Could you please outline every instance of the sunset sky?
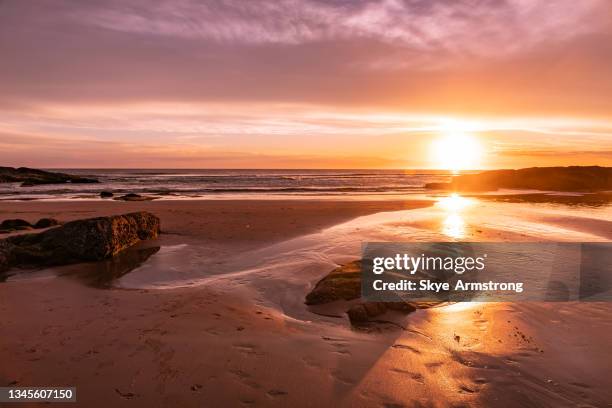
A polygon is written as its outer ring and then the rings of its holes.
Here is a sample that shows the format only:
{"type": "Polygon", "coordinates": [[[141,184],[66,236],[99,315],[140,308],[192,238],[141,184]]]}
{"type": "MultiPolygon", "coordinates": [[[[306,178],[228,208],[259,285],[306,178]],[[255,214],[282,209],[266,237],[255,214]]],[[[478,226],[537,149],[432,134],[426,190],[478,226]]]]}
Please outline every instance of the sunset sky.
{"type": "Polygon", "coordinates": [[[462,133],[474,138],[483,150],[474,167],[487,168],[562,165],[612,165],[612,2],[608,0],[429,0],[241,1],[237,0],[107,1],[0,0],[0,165],[67,168],[134,167],[169,168],[440,168],[430,152],[436,140],[462,133]]]}

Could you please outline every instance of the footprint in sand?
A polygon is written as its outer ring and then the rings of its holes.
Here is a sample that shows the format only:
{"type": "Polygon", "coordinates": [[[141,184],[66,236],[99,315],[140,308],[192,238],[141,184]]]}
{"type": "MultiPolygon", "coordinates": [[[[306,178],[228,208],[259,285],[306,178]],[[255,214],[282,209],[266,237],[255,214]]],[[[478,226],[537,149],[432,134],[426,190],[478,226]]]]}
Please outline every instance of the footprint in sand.
{"type": "Polygon", "coordinates": [[[337,342],[346,342],[346,339],[330,337],[326,336],[322,336],[321,338],[326,341],[337,342]]]}
{"type": "Polygon", "coordinates": [[[354,380],[345,376],[341,373],[337,371],[333,371],[329,374],[338,382],[347,385],[351,386],[355,384],[354,380]]]}
{"type": "Polygon", "coordinates": [[[425,366],[430,372],[435,373],[438,369],[440,367],[445,363],[441,362],[429,362],[431,363],[426,363],[425,366]]]}
{"type": "Polygon", "coordinates": [[[413,380],[420,384],[424,384],[424,378],[422,374],[413,372],[406,370],[398,368],[393,368],[389,371],[393,372],[408,376],[413,380]]]}
{"type": "Polygon", "coordinates": [[[411,346],[404,344],[395,344],[390,347],[397,349],[403,349],[408,350],[416,354],[421,354],[421,352],[417,349],[411,346]]]}
{"type": "Polygon", "coordinates": [[[284,396],[288,394],[289,393],[283,390],[273,389],[272,389],[267,392],[267,393],[269,396],[274,398],[277,397],[284,396]]]}
{"type": "Polygon", "coordinates": [[[486,328],[487,330],[489,324],[488,320],[484,319],[476,319],[474,320],[473,321],[474,325],[480,330],[482,331],[486,331],[486,328]]]}
{"type": "Polygon", "coordinates": [[[498,369],[501,367],[496,364],[488,363],[485,358],[481,355],[477,353],[467,353],[451,352],[451,358],[455,361],[464,366],[472,368],[491,369],[498,369]]]}
{"type": "Polygon", "coordinates": [[[322,368],[322,365],[313,359],[307,357],[303,357],[302,360],[306,366],[313,368],[317,368],[318,369],[322,368]]]}
{"type": "Polygon", "coordinates": [[[260,356],[265,354],[264,352],[260,351],[257,350],[257,346],[252,344],[233,344],[233,347],[240,351],[240,352],[245,354],[247,355],[260,356]]]}
{"type": "Polygon", "coordinates": [[[351,352],[347,349],[348,344],[345,339],[337,338],[322,336],[322,339],[328,342],[330,342],[328,343],[336,349],[331,351],[333,352],[331,353],[336,353],[338,354],[350,356],[351,352]]]}
{"type": "Polygon", "coordinates": [[[238,378],[239,381],[244,384],[252,388],[257,389],[261,388],[261,387],[258,383],[251,379],[251,375],[239,369],[230,369],[229,372],[238,378]]]}
{"type": "Polygon", "coordinates": [[[469,385],[462,384],[460,385],[459,386],[459,393],[466,393],[471,394],[475,393],[479,391],[477,388],[468,386],[469,385]]]}
{"type": "Polygon", "coordinates": [[[131,392],[123,392],[117,388],[115,388],[115,391],[121,398],[126,399],[131,399],[135,397],[137,395],[131,392]]]}
{"type": "Polygon", "coordinates": [[[406,405],[399,403],[383,403],[382,406],[384,408],[406,408],[406,405]]]}
{"type": "Polygon", "coordinates": [[[204,333],[205,331],[207,334],[217,336],[221,334],[217,329],[216,327],[212,327],[204,329],[204,333]]]}
{"type": "Polygon", "coordinates": [[[351,352],[347,349],[347,345],[343,343],[331,343],[331,345],[336,349],[331,352],[334,353],[335,353],[343,355],[351,355],[351,352]]]}

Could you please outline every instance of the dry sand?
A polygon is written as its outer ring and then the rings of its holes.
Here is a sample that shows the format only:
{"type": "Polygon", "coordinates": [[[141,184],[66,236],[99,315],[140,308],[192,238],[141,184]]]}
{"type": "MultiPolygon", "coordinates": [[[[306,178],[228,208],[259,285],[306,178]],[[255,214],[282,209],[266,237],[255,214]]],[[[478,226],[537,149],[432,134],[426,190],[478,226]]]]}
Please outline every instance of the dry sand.
{"type": "MultiPolygon", "coordinates": [[[[325,318],[308,312],[302,303],[309,286],[318,280],[328,263],[312,258],[320,266],[311,270],[302,264],[298,277],[286,276],[283,281],[265,266],[247,271],[235,279],[215,280],[198,287],[166,290],[96,289],[62,277],[0,283],[0,385],[35,386],[56,385],[77,386],[78,407],[128,406],[165,407],[236,406],[458,407],[463,406],[606,406],[612,399],[612,382],[609,377],[609,346],[612,340],[612,308],[609,303],[557,304],[535,303],[461,304],[421,311],[407,317],[406,330],[386,329],[378,333],[353,332],[344,319],[325,318]],[[293,299],[283,299],[283,293],[290,293],[293,299]]],[[[279,251],[353,233],[384,218],[384,214],[370,216],[358,224],[347,223],[330,227],[353,218],[382,211],[408,210],[429,205],[423,202],[208,201],[158,202],[60,202],[0,203],[0,218],[18,217],[33,221],[42,216],[54,216],[62,220],[147,209],[161,216],[164,233],[160,239],[161,246],[186,242],[205,249],[205,255],[243,253],[247,258],[279,251]]],[[[371,235],[390,227],[400,231],[433,231],[444,226],[435,218],[411,217],[412,211],[401,211],[395,224],[372,228],[371,235]]],[[[476,226],[469,233],[506,240],[526,237],[517,231],[501,235],[494,225],[476,226]]],[[[581,222],[575,234],[597,233],[602,227],[587,231],[581,222]]]]}

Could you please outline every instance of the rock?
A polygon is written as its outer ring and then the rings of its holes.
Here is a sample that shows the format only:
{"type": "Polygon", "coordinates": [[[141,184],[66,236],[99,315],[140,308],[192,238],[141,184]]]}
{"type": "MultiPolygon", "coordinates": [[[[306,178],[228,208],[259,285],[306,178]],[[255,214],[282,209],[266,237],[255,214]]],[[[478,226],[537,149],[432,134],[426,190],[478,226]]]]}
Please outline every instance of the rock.
{"type": "Polygon", "coordinates": [[[69,222],[61,226],[36,234],[28,234],[13,236],[0,241],[9,267],[20,266],[35,266],[58,265],[86,261],[97,261],[109,258],[141,241],[156,238],[160,230],[160,219],[149,212],[137,212],[123,215],[93,218],[69,222]]]}
{"type": "Polygon", "coordinates": [[[157,198],[146,196],[142,196],[138,194],[132,193],[127,194],[122,196],[116,197],[115,196],[114,200],[131,201],[148,201],[156,199],[157,198]]]}
{"type": "Polygon", "coordinates": [[[411,313],[415,311],[419,308],[424,308],[431,307],[439,302],[430,302],[430,304],[425,304],[425,302],[419,302],[418,304],[414,303],[404,302],[385,302],[384,304],[387,309],[401,312],[406,313],[411,313]]]}
{"type": "Polygon", "coordinates": [[[42,184],[84,183],[97,183],[98,179],[89,178],[61,173],[51,172],[23,167],[18,168],[6,167],[0,167],[0,183],[13,182],[22,182],[21,187],[27,187],[42,184]]]}
{"type": "Polygon", "coordinates": [[[348,316],[351,324],[356,325],[363,324],[369,322],[370,318],[378,316],[386,312],[386,308],[383,303],[377,302],[372,303],[360,303],[353,306],[347,311],[348,316]]]}
{"type": "MultiPolygon", "coordinates": [[[[586,193],[566,195],[557,194],[541,193],[513,194],[484,194],[478,195],[478,198],[493,201],[515,203],[549,203],[569,205],[587,205],[599,207],[612,204],[612,192],[597,192],[595,193],[586,193]]],[[[478,230],[476,232],[483,232],[478,230]]]]}
{"type": "Polygon", "coordinates": [[[59,221],[55,219],[51,218],[42,218],[35,223],[37,224],[34,224],[34,228],[38,229],[47,228],[54,226],[60,225],[59,221]]]}
{"type": "Polygon", "coordinates": [[[0,273],[4,272],[9,269],[10,265],[10,259],[9,261],[10,254],[12,247],[12,245],[4,240],[0,240],[0,273]]]}
{"type": "Polygon", "coordinates": [[[354,261],[337,268],[318,282],[315,287],[306,297],[306,305],[314,305],[328,303],[339,300],[351,300],[359,298],[361,294],[361,261],[354,261]]]}
{"type": "Polygon", "coordinates": [[[114,194],[112,192],[108,191],[103,191],[100,193],[100,197],[103,198],[110,198],[114,196],[114,194]]]}
{"type": "Polygon", "coordinates": [[[514,189],[526,189],[577,192],[595,192],[612,190],[612,167],[586,166],[571,166],[567,167],[538,167],[515,170],[495,170],[474,174],[467,174],[454,177],[450,183],[429,183],[424,186],[429,189],[439,189],[455,191],[493,191],[501,188],[514,189]]]}
{"type": "Polygon", "coordinates": [[[451,188],[451,183],[447,183],[439,182],[437,183],[428,183],[423,186],[427,189],[436,190],[447,190],[451,188]]]}
{"type": "MultiPolygon", "coordinates": [[[[360,298],[361,294],[361,261],[357,260],[341,266],[335,269],[317,283],[314,289],[306,295],[305,303],[310,306],[319,305],[339,301],[354,301],[360,298]]],[[[416,311],[421,305],[419,304],[400,301],[396,302],[361,302],[355,303],[348,309],[347,314],[352,325],[356,326],[363,325],[370,322],[374,318],[383,314],[390,310],[407,314],[416,311]]],[[[422,307],[428,307],[434,304],[423,304],[422,307]]]]}
{"type": "Polygon", "coordinates": [[[353,305],[347,312],[347,314],[352,325],[362,325],[368,323],[373,319],[385,313],[389,310],[405,313],[406,314],[411,313],[417,310],[417,308],[414,304],[405,302],[366,302],[353,305]]]}
{"type": "Polygon", "coordinates": [[[26,221],[21,219],[12,219],[3,221],[0,225],[0,233],[8,233],[21,230],[25,230],[47,228],[52,226],[59,225],[59,223],[57,220],[49,218],[41,218],[37,223],[33,225],[26,221]]]}
{"type": "Polygon", "coordinates": [[[14,230],[22,228],[31,228],[33,227],[29,222],[22,219],[7,219],[9,220],[4,220],[0,225],[0,229],[5,230],[14,230]]]}

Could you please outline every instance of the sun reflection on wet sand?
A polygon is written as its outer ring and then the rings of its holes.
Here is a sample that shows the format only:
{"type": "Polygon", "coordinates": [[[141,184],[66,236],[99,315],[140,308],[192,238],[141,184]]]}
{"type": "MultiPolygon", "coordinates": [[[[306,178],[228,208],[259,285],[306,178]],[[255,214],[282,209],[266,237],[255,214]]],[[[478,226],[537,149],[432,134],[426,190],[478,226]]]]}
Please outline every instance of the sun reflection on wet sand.
{"type": "Polygon", "coordinates": [[[441,233],[455,239],[460,239],[465,237],[466,233],[466,224],[462,212],[466,207],[470,206],[473,202],[472,200],[461,196],[458,194],[454,193],[449,196],[439,199],[435,206],[437,206],[445,211],[446,215],[442,223],[441,233]]]}
{"type": "Polygon", "coordinates": [[[483,302],[473,301],[471,302],[463,302],[453,303],[446,306],[441,307],[438,311],[451,312],[458,312],[484,305],[483,304],[483,302]]]}
{"type": "Polygon", "coordinates": [[[444,220],[442,226],[442,233],[452,238],[459,239],[465,237],[465,223],[463,219],[460,215],[456,214],[449,214],[444,220]]]}

